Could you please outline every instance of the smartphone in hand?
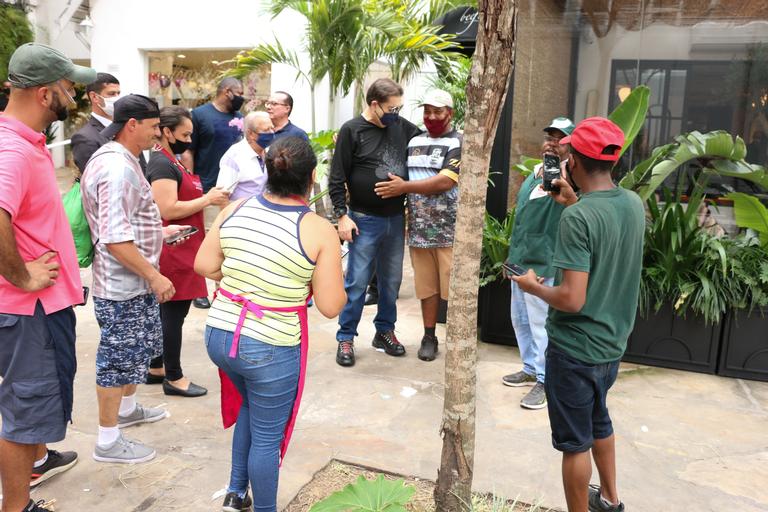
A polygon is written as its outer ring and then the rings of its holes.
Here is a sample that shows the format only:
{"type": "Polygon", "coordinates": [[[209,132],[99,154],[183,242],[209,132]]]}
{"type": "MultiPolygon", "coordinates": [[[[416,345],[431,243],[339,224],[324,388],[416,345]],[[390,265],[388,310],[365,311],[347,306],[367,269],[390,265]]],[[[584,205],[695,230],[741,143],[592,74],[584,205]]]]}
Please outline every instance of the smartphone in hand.
{"type": "Polygon", "coordinates": [[[167,244],[170,245],[178,241],[183,238],[190,236],[198,232],[198,228],[194,227],[195,226],[191,226],[181,230],[167,238],[163,241],[167,244]]]}
{"type": "Polygon", "coordinates": [[[561,178],[560,160],[556,155],[546,154],[543,157],[543,178],[542,189],[546,191],[550,191],[554,193],[559,193],[559,187],[552,184],[553,180],[561,178]]]}
{"type": "Polygon", "coordinates": [[[516,276],[520,276],[524,275],[527,271],[523,268],[515,264],[507,263],[506,262],[502,264],[503,269],[506,271],[507,275],[516,276]]]}

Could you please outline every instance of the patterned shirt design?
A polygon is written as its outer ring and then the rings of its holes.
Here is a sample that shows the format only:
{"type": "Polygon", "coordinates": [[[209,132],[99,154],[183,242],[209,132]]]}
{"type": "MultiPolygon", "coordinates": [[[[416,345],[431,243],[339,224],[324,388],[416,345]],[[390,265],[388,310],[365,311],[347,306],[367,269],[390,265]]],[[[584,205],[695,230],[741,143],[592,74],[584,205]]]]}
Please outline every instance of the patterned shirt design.
{"type": "MultiPolygon", "coordinates": [[[[408,194],[408,245],[417,248],[434,248],[453,247],[454,233],[458,203],[458,188],[454,187],[448,191],[434,195],[408,194]]],[[[444,175],[457,182],[461,164],[461,135],[454,130],[436,139],[424,134],[412,138],[408,146],[408,173],[410,181],[424,180],[440,174],[444,175]]]]}
{"type": "Polygon", "coordinates": [[[162,248],[162,222],[159,210],[153,199],[150,185],[144,176],[137,158],[118,142],[110,142],[101,147],[91,158],[86,167],[81,180],[84,211],[90,227],[92,239],[95,245],[93,268],[93,296],[118,301],[123,301],[151,292],[151,288],[145,280],[122,265],[107,249],[106,244],[132,241],[141,255],[157,269],[162,248]]]}

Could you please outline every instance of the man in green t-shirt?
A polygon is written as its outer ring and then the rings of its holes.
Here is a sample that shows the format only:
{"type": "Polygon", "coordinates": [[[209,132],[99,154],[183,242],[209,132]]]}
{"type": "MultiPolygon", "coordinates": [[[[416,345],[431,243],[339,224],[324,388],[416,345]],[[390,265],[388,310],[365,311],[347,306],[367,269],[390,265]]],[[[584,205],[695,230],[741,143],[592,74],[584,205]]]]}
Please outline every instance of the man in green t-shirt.
{"type": "MultiPolygon", "coordinates": [[[[538,164],[522,184],[518,193],[514,224],[510,239],[510,244],[507,262],[532,270],[540,277],[545,279],[544,284],[552,286],[555,274],[552,259],[563,205],[555,201],[543,188],[543,164],[538,164]]],[[[528,409],[542,409],[546,407],[545,388],[545,354],[549,339],[545,327],[549,305],[538,297],[524,293],[516,283],[512,282],[510,307],[511,319],[523,365],[522,370],[502,377],[502,384],[513,387],[534,386],[520,401],[521,407],[528,409]]],[[[542,158],[552,154],[559,158],[564,166],[567,156],[567,146],[559,144],[560,140],[571,133],[575,127],[570,119],[558,116],[543,130],[546,134],[542,146],[542,158]]]]}
{"type": "Polygon", "coordinates": [[[566,169],[567,180],[555,180],[561,191],[553,197],[567,207],[561,216],[553,263],[557,271],[554,287],[545,286],[531,269],[523,276],[511,278],[526,292],[539,297],[550,305],[547,329],[549,344],[546,356],[546,393],[554,448],[563,452],[562,472],[568,511],[624,511],[624,506],[619,499],[615,479],[615,451],[613,429],[606,403],[607,394],[616,379],[619,363],[635,319],[639,289],[645,221],[642,202],[637,195],[614,184],[610,174],[625,140],[620,128],[606,118],[592,117],[579,123],[571,136],[562,139],[560,144],[570,144],[570,155],[566,169]],[[590,449],[600,476],[600,486],[590,486],[591,470],[590,449]],[[580,198],[576,198],[574,191],[581,191],[580,198]]]}

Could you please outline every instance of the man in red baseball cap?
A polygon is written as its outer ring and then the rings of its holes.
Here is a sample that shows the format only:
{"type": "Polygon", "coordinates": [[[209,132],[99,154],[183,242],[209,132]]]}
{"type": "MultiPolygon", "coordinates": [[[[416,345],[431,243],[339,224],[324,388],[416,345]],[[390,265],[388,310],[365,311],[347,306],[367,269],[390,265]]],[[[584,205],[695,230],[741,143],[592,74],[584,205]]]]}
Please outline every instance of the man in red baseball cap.
{"type": "Polygon", "coordinates": [[[570,145],[570,154],[566,168],[567,178],[553,181],[561,190],[552,197],[566,207],[561,216],[553,261],[558,273],[553,287],[544,286],[532,270],[520,277],[512,277],[524,291],[539,297],[550,305],[547,327],[549,345],[546,356],[546,391],[553,446],[563,453],[562,472],[568,511],[612,512],[625,510],[616,490],[615,452],[613,429],[606,403],[607,394],[615,379],[637,311],[645,221],[642,201],[635,193],[616,186],[611,177],[611,171],[619,157],[625,138],[620,128],[606,118],[592,117],[579,123],[571,135],[563,138],[560,143],[570,145]],[[590,486],[591,470],[590,449],[599,473],[600,486],[590,486]]]}

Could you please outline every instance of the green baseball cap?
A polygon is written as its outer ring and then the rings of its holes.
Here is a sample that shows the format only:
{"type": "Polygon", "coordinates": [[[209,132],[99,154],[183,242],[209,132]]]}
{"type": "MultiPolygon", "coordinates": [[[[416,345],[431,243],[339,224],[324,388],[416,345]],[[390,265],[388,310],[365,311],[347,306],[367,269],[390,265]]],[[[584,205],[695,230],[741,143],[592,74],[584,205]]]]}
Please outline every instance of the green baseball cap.
{"type": "Polygon", "coordinates": [[[542,130],[546,132],[553,130],[558,130],[562,132],[566,135],[571,135],[575,129],[575,125],[569,118],[565,117],[558,117],[553,119],[549,126],[548,126],[542,130]]]}
{"type": "Polygon", "coordinates": [[[14,88],[27,88],[52,83],[64,78],[76,83],[89,84],[96,80],[96,71],[92,68],[76,65],[61,52],[49,46],[37,43],[27,43],[18,47],[12,55],[8,64],[8,80],[14,88]]]}

